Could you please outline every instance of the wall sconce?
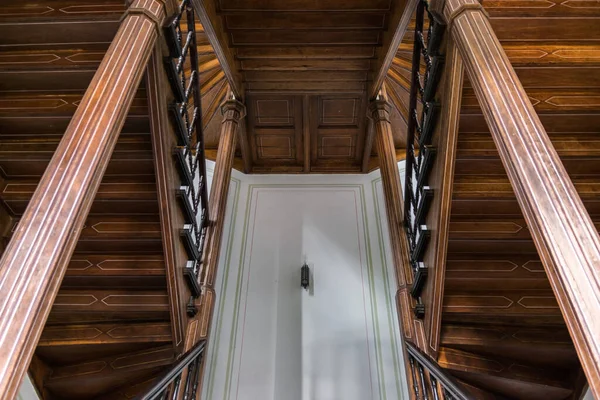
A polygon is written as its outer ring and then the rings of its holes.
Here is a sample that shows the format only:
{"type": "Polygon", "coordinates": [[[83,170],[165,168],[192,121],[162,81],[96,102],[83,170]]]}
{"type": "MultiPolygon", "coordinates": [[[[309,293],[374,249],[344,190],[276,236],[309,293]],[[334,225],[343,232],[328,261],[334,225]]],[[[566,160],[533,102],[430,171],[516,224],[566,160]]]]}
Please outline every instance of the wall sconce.
{"type": "Polygon", "coordinates": [[[310,273],[309,266],[305,263],[301,268],[301,284],[302,288],[306,290],[309,286],[310,278],[310,273]]]}

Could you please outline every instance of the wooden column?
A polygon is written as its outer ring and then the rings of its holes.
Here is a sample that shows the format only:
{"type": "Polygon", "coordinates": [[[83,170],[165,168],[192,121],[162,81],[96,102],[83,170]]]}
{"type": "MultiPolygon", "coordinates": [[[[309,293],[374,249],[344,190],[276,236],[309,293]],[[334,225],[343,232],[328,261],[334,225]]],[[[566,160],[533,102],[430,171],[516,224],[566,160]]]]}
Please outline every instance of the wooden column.
{"type": "Polygon", "coordinates": [[[245,106],[237,100],[229,99],[222,106],[223,119],[211,189],[209,203],[209,224],[202,262],[202,291],[199,317],[189,322],[185,345],[185,350],[192,348],[197,341],[208,337],[214,306],[215,295],[214,290],[214,281],[218,265],[231,175],[237,142],[240,129],[241,120],[245,115],[245,106]]]}
{"type": "Polygon", "coordinates": [[[484,11],[476,0],[436,0],[432,7],[447,20],[451,35],[459,50],[464,62],[465,69],[479,101],[484,115],[554,291],[594,395],[600,399],[600,237],[546,132],[493,30],[484,11]]]}
{"type": "MultiPolygon", "coordinates": [[[[403,341],[408,341],[419,346],[425,346],[425,337],[422,322],[413,317],[413,301],[410,295],[410,286],[412,282],[412,272],[408,256],[409,254],[408,244],[403,226],[403,198],[401,184],[392,132],[392,127],[390,117],[391,105],[387,100],[384,92],[380,92],[378,99],[372,102],[369,107],[369,117],[372,121],[375,145],[378,154],[391,247],[398,288],[396,296],[397,309],[403,341]]],[[[409,389],[414,385],[413,378],[410,372],[408,356],[404,345],[402,349],[406,372],[406,376],[409,389]]]]}
{"type": "Polygon", "coordinates": [[[397,297],[399,317],[404,338],[410,341],[415,341],[409,283],[412,283],[412,274],[408,254],[408,245],[402,224],[403,220],[403,198],[399,173],[392,133],[392,127],[390,119],[391,105],[384,99],[377,99],[370,104],[369,115],[373,122],[374,138],[380,165],[380,170],[385,201],[387,218],[398,289],[397,297]]]}
{"type": "Polygon", "coordinates": [[[0,361],[0,398],[14,399],[30,361],[82,228],[140,81],[164,20],[175,9],[169,0],[135,0],[127,11],[118,31],[69,125],[0,261],[0,361]]]}

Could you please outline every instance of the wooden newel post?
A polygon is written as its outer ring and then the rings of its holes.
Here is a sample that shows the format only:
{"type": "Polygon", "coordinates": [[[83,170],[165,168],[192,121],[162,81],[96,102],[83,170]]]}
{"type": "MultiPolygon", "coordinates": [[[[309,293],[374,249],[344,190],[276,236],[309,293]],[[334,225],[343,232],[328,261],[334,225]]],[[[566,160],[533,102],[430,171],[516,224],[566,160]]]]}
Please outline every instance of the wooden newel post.
{"type": "MultiPolygon", "coordinates": [[[[202,291],[199,315],[188,323],[185,345],[185,350],[191,349],[199,340],[208,339],[215,303],[214,281],[219,261],[228,196],[238,135],[241,134],[240,124],[246,113],[245,105],[233,98],[224,102],[221,109],[223,116],[222,124],[209,201],[209,224],[202,262],[202,291]]],[[[198,400],[200,395],[206,364],[204,361],[201,366],[199,388],[197,392],[198,400]]]]}
{"type": "MultiPolygon", "coordinates": [[[[245,115],[246,109],[242,103],[233,98],[224,102],[221,109],[223,118],[209,201],[209,224],[202,262],[202,291],[199,315],[193,320],[189,322],[185,342],[185,350],[192,348],[200,339],[208,339],[215,303],[214,281],[218,265],[223,233],[228,196],[238,135],[241,133],[240,125],[245,115]]],[[[201,374],[203,375],[205,363],[203,363],[201,374]]]]}
{"type": "Polygon", "coordinates": [[[213,287],[219,258],[225,215],[236,146],[238,142],[239,129],[241,119],[245,117],[246,111],[245,106],[237,100],[227,100],[221,107],[223,118],[219,143],[212,183],[209,202],[209,217],[210,225],[208,230],[203,262],[204,270],[202,286],[213,287]]]}
{"type": "Polygon", "coordinates": [[[109,160],[165,18],[176,10],[170,0],[134,0],[127,11],[118,31],[72,119],[0,261],[0,398],[11,399],[15,397],[22,379],[26,372],[86,218],[109,160]]]}
{"type": "MultiPolygon", "coordinates": [[[[403,340],[415,343],[419,342],[418,336],[423,338],[422,324],[416,331],[412,311],[412,300],[409,292],[412,281],[412,273],[408,257],[409,251],[403,225],[403,195],[392,132],[392,126],[390,118],[391,105],[385,97],[385,91],[381,91],[378,99],[371,102],[369,108],[368,117],[373,121],[374,139],[380,163],[380,168],[391,247],[398,289],[396,295],[397,309],[403,340]]],[[[410,372],[408,356],[405,346],[401,346],[406,370],[406,378],[410,388],[414,383],[410,372]]]]}
{"type": "Polygon", "coordinates": [[[431,8],[445,19],[452,37],[461,54],[467,74],[476,94],[505,168],[531,233],[580,358],[591,388],[596,398],[600,398],[600,237],[561,161],[493,30],[481,5],[475,0],[434,0],[431,8]]]}
{"type": "Polygon", "coordinates": [[[374,138],[380,164],[380,170],[385,201],[387,218],[398,289],[397,295],[398,309],[403,337],[411,342],[415,340],[412,318],[412,312],[411,301],[408,287],[412,280],[406,239],[403,227],[403,198],[401,184],[392,132],[392,127],[390,118],[391,104],[383,98],[371,102],[369,109],[369,118],[373,120],[374,138]]]}

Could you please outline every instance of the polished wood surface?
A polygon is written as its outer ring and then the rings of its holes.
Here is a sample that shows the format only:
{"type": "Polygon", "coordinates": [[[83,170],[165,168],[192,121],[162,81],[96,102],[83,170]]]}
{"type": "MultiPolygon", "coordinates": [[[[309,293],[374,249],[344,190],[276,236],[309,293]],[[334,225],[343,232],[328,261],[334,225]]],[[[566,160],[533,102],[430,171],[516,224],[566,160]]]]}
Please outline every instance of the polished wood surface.
{"type": "Polygon", "coordinates": [[[140,82],[147,61],[157,38],[157,29],[166,16],[165,1],[136,0],[129,10],[77,109],[27,208],[24,212],[0,261],[0,291],[7,294],[0,299],[0,327],[4,333],[0,340],[0,357],[5,361],[0,368],[0,391],[3,397],[13,398],[26,370],[51,308],[95,195],[140,82]],[[130,53],[122,53],[121,48],[131,49],[130,53]]]}
{"type": "Polygon", "coordinates": [[[424,257],[424,261],[429,270],[426,284],[421,296],[425,305],[425,330],[427,334],[427,346],[422,350],[435,359],[439,348],[440,334],[442,319],[448,239],[451,227],[450,222],[456,152],[458,137],[459,123],[463,86],[463,65],[462,60],[453,41],[448,40],[444,51],[446,64],[442,79],[439,85],[438,95],[442,105],[442,110],[437,127],[433,134],[432,145],[436,151],[436,158],[433,164],[428,184],[434,192],[434,197],[427,217],[426,224],[433,233],[424,257]]]}
{"type": "MultiPolygon", "coordinates": [[[[396,297],[396,303],[401,332],[404,339],[421,347],[425,346],[425,334],[422,322],[413,316],[414,301],[410,295],[410,287],[413,279],[412,270],[408,256],[409,252],[408,245],[403,227],[403,199],[399,173],[392,136],[392,125],[390,119],[391,104],[389,103],[384,91],[379,93],[378,99],[369,104],[369,117],[372,121],[375,145],[380,158],[381,174],[386,210],[386,214],[397,287],[396,297]]],[[[411,387],[414,383],[414,378],[406,368],[406,379],[411,387]]],[[[406,349],[402,348],[403,359],[407,366],[408,361],[406,349]]]]}
{"type": "MultiPolygon", "coordinates": [[[[396,1],[384,0],[373,2],[361,0],[330,2],[298,1],[288,4],[262,0],[246,2],[214,0],[198,0],[193,2],[201,15],[206,33],[231,84],[234,95],[244,101],[249,109],[245,136],[251,158],[243,157],[245,171],[255,173],[356,173],[367,172],[377,165],[378,158],[372,156],[372,142],[368,135],[366,113],[367,100],[379,91],[391,63],[410,23],[410,13],[404,14],[405,8],[415,7],[416,1],[396,1]]],[[[401,132],[394,132],[396,148],[403,146],[401,132]]],[[[246,153],[245,141],[240,141],[240,153],[246,153]]]]}
{"type": "MultiPolygon", "coordinates": [[[[480,230],[498,232],[492,246],[502,245],[502,239],[498,235],[505,235],[516,242],[510,247],[528,252],[527,244],[519,237],[526,225],[535,245],[530,252],[538,252],[556,297],[549,292],[541,291],[531,296],[514,295],[507,292],[496,298],[508,312],[518,303],[521,313],[541,307],[557,310],[557,304],[564,316],[593,392],[600,396],[600,344],[597,333],[600,329],[596,316],[600,314],[599,290],[600,272],[597,267],[600,259],[600,237],[552,143],[528,96],[494,32],[492,26],[478,4],[470,1],[452,0],[445,2],[443,12],[451,27],[450,33],[465,61],[466,70],[522,211],[526,223],[503,222],[495,227],[480,230]]],[[[532,78],[521,76],[527,84],[532,78]]],[[[496,26],[499,36],[503,35],[503,31],[496,26]]],[[[463,302],[460,296],[456,296],[458,303],[463,302]]],[[[590,86],[595,85],[591,76],[590,86]]],[[[522,31],[524,40],[528,35],[522,31]]]]}
{"type": "Polygon", "coordinates": [[[173,161],[172,151],[177,145],[177,139],[169,119],[168,111],[166,105],[173,101],[173,97],[162,63],[163,57],[160,44],[157,44],[149,61],[146,74],[146,82],[153,154],[155,165],[157,199],[159,203],[160,226],[168,292],[170,297],[170,314],[172,335],[175,348],[180,351],[183,349],[187,316],[185,315],[186,305],[191,294],[184,280],[184,268],[188,260],[188,256],[185,248],[179,237],[180,230],[185,223],[185,219],[176,199],[176,190],[180,185],[180,179],[173,161]]]}

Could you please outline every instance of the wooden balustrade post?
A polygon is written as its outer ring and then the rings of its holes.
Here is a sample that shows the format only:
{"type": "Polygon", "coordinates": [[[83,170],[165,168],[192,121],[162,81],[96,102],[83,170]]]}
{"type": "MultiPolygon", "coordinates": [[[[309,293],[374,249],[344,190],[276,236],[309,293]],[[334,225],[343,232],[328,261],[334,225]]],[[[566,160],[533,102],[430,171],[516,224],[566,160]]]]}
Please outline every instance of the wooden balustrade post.
{"type": "Polygon", "coordinates": [[[15,397],[33,354],[101,180],[157,39],[164,20],[176,11],[173,0],[134,0],[128,9],[115,37],[91,82],[13,235],[0,261],[0,398],[11,399],[15,397]]]}
{"type": "MultiPolygon", "coordinates": [[[[379,98],[370,103],[368,117],[373,120],[374,138],[380,164],[380,170],[384,195],[392,255],[395,269],[398,289],[396,297],[398,314],[403,341],[418,343],[424,347],[425,341],[422,321],[414,319],[412,312],[413,302],[409,292],[412,281],[412,272],[408,256],[409,254],[408,244],[403,226],[403,197],[400,178],[392,132],[392,126],[390,118],[391,105],[385,97],[385,92],[381,92],[379,98]]],[[[407,369],[407,380],[410,388],[415,383],[410,372],[408,357],[405,347],[403,351],[403,355],[407,369]]]]}
{"type": "Polygon", "coordinates": [[[385,99],[378,99],[371,103],[369,109],[369,118],[373,120],[374,138],[380,164],[380,170],[384,195],[390,240],[397,281],[398,291],[397,298],[401,325],[404,338],[410,341],[415,341],[415,336],[411,307],[410,286],[412,282],[412,273],[408,256],[409,251],[403,227],[403,197],[394,143],[393,144],[392,127],[390,118],[391,104],[385,99]]]}
{"type": "Polygon", "coordinates": [[[600,399],[600,237],[512,66],[492,28],[486,14],[477,0],[434,0],[431,10],[443,17],[463,59],[466,72],[473,87],[526,221],[562,312],[594,395],[600,399]]]}
{"type": "MultiPolygon", "coordinates": [[[[200,300],[200,314],[188,323],[185,345],[185,351],[189,350],[200,340],[208,338],[214,309],[215,301],[214,281],[219,261],[230,182],[238,136],[241,132],[240,126],[246,112],[245,106],[234,98],[224,102],[221,109],[223,117],[221,132],[211,187],[209,202],[209,222],[202,260],[202,294],[200,300]]],[[[205,365],[203,361],[200,380],[202,381],[205,365]]],[[[202,389],[198,389],[199,396],[202,389]]]]}

